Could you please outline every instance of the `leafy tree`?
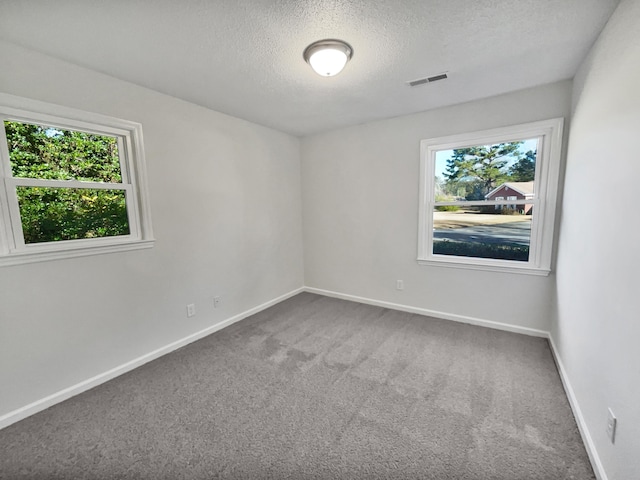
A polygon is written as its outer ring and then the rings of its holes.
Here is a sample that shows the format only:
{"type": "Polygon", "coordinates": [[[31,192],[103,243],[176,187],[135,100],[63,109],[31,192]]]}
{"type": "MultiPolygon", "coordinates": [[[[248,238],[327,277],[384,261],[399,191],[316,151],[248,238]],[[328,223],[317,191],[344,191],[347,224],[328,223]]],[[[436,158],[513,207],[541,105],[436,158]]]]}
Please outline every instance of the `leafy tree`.
{"type": "Polygon", "coordinates": [[[511,181],[526,182],[533,181],[535,176],[535,168],[536,152],[529,150],[524,155],[524,157],[520,158],[517,162],[510,167],[508,173],[511,181]]]}
{"type": "MultiPolygon", "coordinates": [[[[483,198],[485,194],[507,179],[509,174],[504,170],[512,157],[519,157],[518,150],[523,142],[510,142],[484,146],[478,146],[453,150],[453,156],[447,160],[447,166],[444,173],[447,183],[454,183],[478,181],[482,187],[480,193],[476,188],[470,196],[483,198]]],[[[466,198],[471,199],[468,191],[466,198]]]]}
{"type": "Polygon", "coordinates": [[[58,129],[39,125],[16,122],[5,122],[5,127],[13,177],[64,180],[71,180],[118,183],[122,182],[116,138],[82,132],[58,129]]]}
{"type": "Polygon", "coordinates": [[[484,200],[485,190],[485,184],[481,180],[475,179],[466,179],[455,184],[458,193],[458,197],[463,197],[467,200],[484,200]]]}
{"type": "MultiPolygon", "coordinates": [[[[6,121],[5,128],[13,177],[49,180],[70,180],[115,183],[122,182],[117,140],[112,137],[25,123],[6,121]]],[[[115,189],[74,188],[19,186],[17,192],[25,243],[34,243],[129,234],[124,190],[115,189]]]]}

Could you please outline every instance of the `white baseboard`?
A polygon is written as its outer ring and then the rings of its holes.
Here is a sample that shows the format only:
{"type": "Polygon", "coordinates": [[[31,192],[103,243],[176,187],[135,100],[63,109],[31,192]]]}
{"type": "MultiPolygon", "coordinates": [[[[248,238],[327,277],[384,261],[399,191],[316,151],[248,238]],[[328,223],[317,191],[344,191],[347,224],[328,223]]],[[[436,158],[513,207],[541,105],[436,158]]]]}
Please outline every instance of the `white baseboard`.
{"type": "Polygon", "coordinates": [[[609,480],[604,469],[561,360],[557,352],[553,338],[549,332],[476,318],[388,302],[310,287],[301,287],[218,323],[114,368],[6,414],[0,417],[0,430],[25,418],[130,371],[138,367],[244,319],[304,291],[326,296],[402,311],[517,333],[533,336],[548,338],[559,374],[596,476],[598,480],[609,480]]]}
{"type": "Polygon", "coordinates": [[[304,291],[321,295],[348,300],[380,307],[428,316],[448,320],[490,328],[538,337],[548,338],[549,333],[546,331],[529,328],[472,317],[448,313],[411,306],[383,301],[331,291],[310,287],[304,287],[304,291]]]}
{"type": "Polygon", "coordinates": [[[153,360],[169,353],[255,314],[304,291],[301,287],[241,313],[193,334],[148,353],[119,366],[50,395],[4,415],[0,416],[0,429],[4,428],[25,418],[108,381],[118,376],[128,372],[153,360]]]}
{"type": "Polygon", "coordinates": [[[595,446],[562,362],[557,352],[554,341],[549,332],[471,317],[442,312],[416,307],[388,302],[310,287],[304,287],[304,291],[317,294],[376,306],[434,317],[449,320],[538,337],[549,339],[551,351],[557,366],[561,380],[572,410],[593,469],[598,480],[608,480],[607,476],[595,446]]]}
{"type": "Polygon", "coordinates": [[[599,480],[608,480],[607,476],[590,433],[576,397],[570,382],[568,378],[566,370],[559,355],[552,336],[548,335],[552,353],[558,369],[561,380],[575,418],[584,444],[596,477],[599,480]]]}

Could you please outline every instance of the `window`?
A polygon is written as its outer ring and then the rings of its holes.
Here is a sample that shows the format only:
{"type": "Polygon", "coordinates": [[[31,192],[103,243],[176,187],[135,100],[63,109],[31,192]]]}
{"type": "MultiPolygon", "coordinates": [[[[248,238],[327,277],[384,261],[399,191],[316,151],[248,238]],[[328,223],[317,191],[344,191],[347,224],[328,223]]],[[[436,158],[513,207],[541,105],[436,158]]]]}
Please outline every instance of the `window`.
{"type": "Polygon", "coordinates": [[[4,265],[149,247],[153,244],[146,188],[141,124],[135,123],[11,96],[0,94],[0,255],[0,265],[4,265]]]}
{"type": "Polygon", "coordinates": [[[423,264],[547,275],[550,271],[562,136],[563,118],[460,135],[423,140],[421,144],[420,211],[418,263],[423,264]]]}

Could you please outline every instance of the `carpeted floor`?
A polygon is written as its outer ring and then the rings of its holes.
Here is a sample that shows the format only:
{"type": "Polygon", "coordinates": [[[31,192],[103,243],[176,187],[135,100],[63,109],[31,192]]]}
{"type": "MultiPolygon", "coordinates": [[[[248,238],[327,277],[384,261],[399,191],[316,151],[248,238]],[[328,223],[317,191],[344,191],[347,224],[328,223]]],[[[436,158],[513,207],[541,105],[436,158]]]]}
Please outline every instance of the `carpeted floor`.
{"type": "Polygon", "coordinates": [[[458,479],[527,480],[595,479],[546,340],[410,314],[304,293],[96,388],[0,431],[0,479],[458,479]]]}

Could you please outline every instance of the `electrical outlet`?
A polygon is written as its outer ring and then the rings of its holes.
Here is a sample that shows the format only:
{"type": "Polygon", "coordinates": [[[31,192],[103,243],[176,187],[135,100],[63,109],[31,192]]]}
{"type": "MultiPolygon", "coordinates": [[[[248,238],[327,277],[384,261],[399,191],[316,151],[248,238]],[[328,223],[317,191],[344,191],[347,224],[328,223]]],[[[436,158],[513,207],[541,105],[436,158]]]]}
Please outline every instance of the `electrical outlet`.
{"type": "Polygon", "coordinates": [[[187,315],[188,317],[192,317],[195,316],[196,312],[195,311],[195,304],[188,304],[187,307],[187,315]]]}
{"type": "Polygon", "coordinates": [[[404,285],[403,280],[397,280],[396,285],[396,289],[398,290],[402,290],[404,289],[404,285]]]}
{"type": "Polygon", "coordinates": [[[217,296],[213,298],[214,308],[218,308],[220,304],[221,300],[219,296],[217,296]]]}
{"type": "Polygon", "coordinates": [[[617,424],[617,419],[611,409],[610,407],[608,410],[607,427],[606,431],[608,437],[612,443],[615,443],[615,436],[617,424]]]}

